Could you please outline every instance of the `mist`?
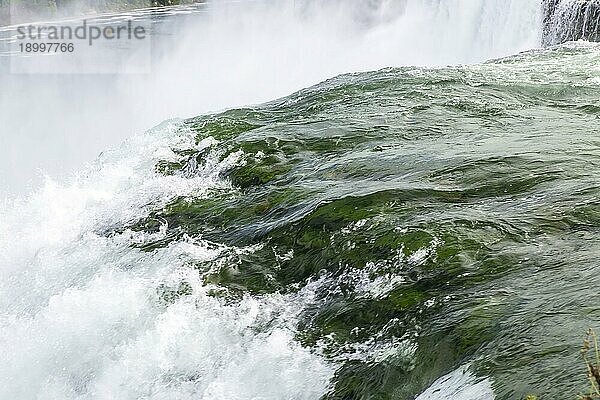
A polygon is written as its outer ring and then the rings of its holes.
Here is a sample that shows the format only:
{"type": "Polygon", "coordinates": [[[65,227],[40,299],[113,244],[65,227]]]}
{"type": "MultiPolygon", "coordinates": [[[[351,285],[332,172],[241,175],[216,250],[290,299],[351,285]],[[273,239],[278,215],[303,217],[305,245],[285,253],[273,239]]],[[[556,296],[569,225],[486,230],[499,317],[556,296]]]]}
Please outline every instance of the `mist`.
{"type": "MultiPolygon", "coordinates": [[[[64,181],[105,150],[168,119],[184,118],[237,106],[250,105],[272,100],[339,74],[403,66],[442,66],[478,62],[511,54],[537,46],[540,41],[540,32],[532,27],[540,26],[540,6],[537,0],[473,0],[466,4],[458,0],[380,1],[232,1],[211,1],[204,5],[137,15],[152,22],[150,73],[68,74],[10,74],[10,58],[7,46],[15,32],[7,28],[2,29],[3,45],[0,60],[0,196],[21,197],[39,187],[47,180],[64,181]]],[[[127,18],[137,13],[132,12],[112,15],[111,18],[127,18]]],[[[37,70],[43,70],[43,63],[52,61],[37,58],[37,70]]]]}

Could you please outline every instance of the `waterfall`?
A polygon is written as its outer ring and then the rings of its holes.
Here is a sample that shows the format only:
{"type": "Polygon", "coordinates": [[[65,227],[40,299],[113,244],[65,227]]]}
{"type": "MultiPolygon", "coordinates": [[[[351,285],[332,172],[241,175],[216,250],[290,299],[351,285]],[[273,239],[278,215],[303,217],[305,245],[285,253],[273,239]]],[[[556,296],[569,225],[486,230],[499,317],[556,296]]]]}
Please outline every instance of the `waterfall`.
{"type": "Polygon", "coordinates": [[[600,41],[600,0],[544,0],[543,6],[544,10],[543,45],[550,45],[579,40],[600,41]]]}

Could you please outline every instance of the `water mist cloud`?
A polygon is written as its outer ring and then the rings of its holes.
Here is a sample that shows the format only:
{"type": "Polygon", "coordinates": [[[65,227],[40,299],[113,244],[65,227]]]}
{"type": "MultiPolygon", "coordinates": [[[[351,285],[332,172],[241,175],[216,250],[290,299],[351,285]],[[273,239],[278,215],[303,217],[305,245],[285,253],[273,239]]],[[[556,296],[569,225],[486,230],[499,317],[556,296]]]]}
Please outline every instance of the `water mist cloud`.
{"type": "Polygon", "coordinates": [[[477,62],[537,46],[539,42],[539,3],[535,0],[475,0],[466,4],[457,0],[408,0],[402,2],[387,0],[365,2],[297,0],[232,2],[223,0],[209,2],[192,13],[153,17],[151,73],[138,75],[116,74],[108,76],[89,75],[57,76],[14,75],[6,72],[7,56],[1,57],[4,68],[0,78],[0,117],[3,122],[1,135],[0,166],[3,177],[0,192],[25,193],[28,185],[37,187],[43,174],[63,177],[105,149],[168,118],[193,116],[210,111],[271,100],[341,73],[371,70],[390,66],[419,65],[433,66],[477,62]]]}

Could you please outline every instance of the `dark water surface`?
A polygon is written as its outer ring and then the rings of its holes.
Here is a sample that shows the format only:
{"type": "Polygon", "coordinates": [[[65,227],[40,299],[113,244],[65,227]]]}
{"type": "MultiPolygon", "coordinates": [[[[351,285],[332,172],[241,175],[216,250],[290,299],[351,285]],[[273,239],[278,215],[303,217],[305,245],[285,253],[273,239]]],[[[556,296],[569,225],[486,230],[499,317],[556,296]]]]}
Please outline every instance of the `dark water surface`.
{"type": "Polygon", "coordinates": [[[580,44],[533,52],[472,67],[428,70],[408,68],[341,76],[267,105],[189,119],[182,126],[193,131],[199,141],[211,137],[219,143],[201,150],[179,149],[179,160],[157,163],[159,173],[193,176],[217,153],[221,159],[236,153],[240,160],[222,175],[232,182],[231,190],[218,190],[199,197],[180,197],[133,225],[133,229],[154,232],[163,227],[163,237],[139,245],[145,251],[154,251],[187,235],[231,246],[254,246],[250,253],[225,252],[217,266],[196,265],[205,282],[219,287],[219,295],[234,301],[244,293],[296,292],[310,282],[319,281],[315,300],[300,311],[295,339],[337,365],[327,398],[413,398],[440,376],[468,363],[477,376],[489,378],[497,399],[521,398],[531,392],[551,399],[571,399],[585,387],[585,369],[578,352],[587,327],[598,325],[600,229],[600,53],[597,46],[580,44]]]}

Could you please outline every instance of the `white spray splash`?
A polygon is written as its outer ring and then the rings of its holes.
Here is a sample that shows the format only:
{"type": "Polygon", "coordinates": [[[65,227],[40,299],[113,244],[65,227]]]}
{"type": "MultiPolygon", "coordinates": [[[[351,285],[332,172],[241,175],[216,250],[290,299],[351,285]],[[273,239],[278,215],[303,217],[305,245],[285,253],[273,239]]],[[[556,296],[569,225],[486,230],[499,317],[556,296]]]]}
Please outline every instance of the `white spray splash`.
{"type": "Polygon", "coordinates": [[[105,155],[96,165],[68,185],[47,184],[27,201],[5,205],[0,213],[0,311],[0,348],[3,358],[0,368],[0,398],[31,399],[274,399],[314,399],[324,394],[334,368],[294,340],[297,314],[314,296],[309,287],[295,295],[246,296],[238,302],[229,303],[208,294],[211,288],[202,282],[202,272],[191,265],[217,259],[228,248],[187,237],[151,253],[131,246],[148,239],[145,234],[129,231],[107,235],[112,228],[146,215],[150,210],[178,196],[201,196],[211,188],[227,189],[230,185],[217,176],[237,162],[236,154],[199,171],[194,177],[164,176],[152,172],[155,161],[175,157],[171,149],[193,147],[193,134],[176,130],[177,124],[170,123],[131,140],[115,152],[105,155]],[[162,304],[157,289],[163,285],[176,287],[184,280],[192,292],[170,305],[162,304]]]}

